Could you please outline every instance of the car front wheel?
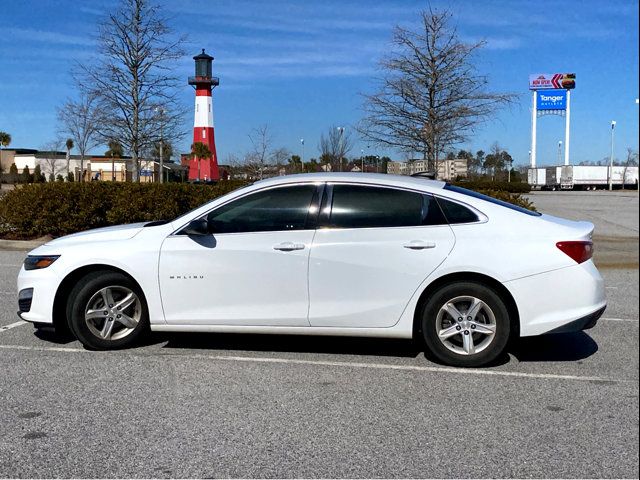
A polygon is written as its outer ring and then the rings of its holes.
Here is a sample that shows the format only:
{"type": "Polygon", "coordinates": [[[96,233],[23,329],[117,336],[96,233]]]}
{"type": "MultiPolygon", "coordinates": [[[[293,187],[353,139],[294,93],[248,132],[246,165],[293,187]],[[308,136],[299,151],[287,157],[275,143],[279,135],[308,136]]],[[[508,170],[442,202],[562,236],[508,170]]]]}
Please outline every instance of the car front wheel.
{"type": "Polygon", "coordinates": [[[99,350],[104,350],[122,348],[133,345],[148,328],[148,309],[142,292],[135,282],[125,275],[115,272],[103,271],[90,273],[78,282],[76,286],[70,293],[67,310],[67,316],[70,328],[79,341],[87,348],[99,350]]]}
{"type": "Polygon", "coordinates": [[[491,363],[503,353],[508,343],[510,332],[510,324],[509,311],[500,296],[492,289],[481,284],[472,282],[462,282],[443,286],[434,293],[426,303],[422,312],[422,332],[428,349],[438,360],[446,364],[459,367],[478,367],[491,363]]]}

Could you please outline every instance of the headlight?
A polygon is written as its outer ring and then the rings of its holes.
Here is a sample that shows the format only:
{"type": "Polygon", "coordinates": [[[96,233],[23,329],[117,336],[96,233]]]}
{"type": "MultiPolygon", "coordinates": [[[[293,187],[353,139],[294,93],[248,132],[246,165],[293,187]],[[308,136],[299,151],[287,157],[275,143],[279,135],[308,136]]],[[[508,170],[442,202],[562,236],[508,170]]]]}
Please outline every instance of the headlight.
{"type": "Polygon", "coordinates": [[[24,266],[25,270],[32,270],[43,269],[48,267],[57,260],[61,256],[57,255],[52,255],[50,256],[27,256],[24,262],[24,266]]]}

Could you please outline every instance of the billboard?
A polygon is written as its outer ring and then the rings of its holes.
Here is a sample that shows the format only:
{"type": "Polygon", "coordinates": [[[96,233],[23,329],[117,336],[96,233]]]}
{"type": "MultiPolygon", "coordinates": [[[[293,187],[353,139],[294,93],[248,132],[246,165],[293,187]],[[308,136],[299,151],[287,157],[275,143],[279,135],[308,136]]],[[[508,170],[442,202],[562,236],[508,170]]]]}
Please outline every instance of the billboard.
{"type": "Polygon", "coordinates": [[[544,90],[536,92],[537,98],[537,110],[566,110],[567,100],[567,91],[563,89],[557,90],[544,90]]]}
{"type": "Polygon", "coordinates": [[[571,89],[575,88],[575,81],[576,75],[573,73],[558,73],[554,74],[531,74],[529,77],[529,90],[571,89]]]}

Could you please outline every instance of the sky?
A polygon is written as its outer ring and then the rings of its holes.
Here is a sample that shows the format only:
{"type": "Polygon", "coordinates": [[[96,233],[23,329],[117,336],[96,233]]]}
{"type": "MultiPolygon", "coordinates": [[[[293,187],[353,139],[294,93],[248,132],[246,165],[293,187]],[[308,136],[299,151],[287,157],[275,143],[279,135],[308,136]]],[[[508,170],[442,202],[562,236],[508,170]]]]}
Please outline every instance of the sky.
{"type": "MultiPolygon", "coordinates": [[[[213,69],[220,82],[213,95],[216,144],[221,164],[232,154],[239,157],[252,148],[248,133],[266,123],[273,134],[273,145],[301,155],[300,138],[305,138],[305,158],[318,157],[318,139],[333,125],[351,128],[362,118],[362,94],[374,92],[379,75],[378,60],[390,51],[393,27],[418,28],[418,13],[429,5],[425,1],[403,0],[274,0],[159,0],[176,34],[188,34],[185,57],[174,65],[178,76],[185,78],[179,101],[192,110],[194,91],[186,82],[193,73],[193,57],[203,48],[215,57],[213,69]]],[[[571,163],[601,160],[609,155],[611,138],[610,121],[616,120],[615,158],[626,159],[627,148],[638,149],[638,1],[614,0],[523,1],[519,0],[432,0],[431,7],[450,10],[461,40],[469,42],[484,40],[488,43],[475,60],[478,71],[489,76],[489,91],[517,93],[518,101],[478,127],[468,140],[454,148],[488,151],[494,142],[508,150],[518,164],[527,164],[531,138],[531,94],[528,89],[529,73],[576,73],[576,88],[572,93],[571,128],[571,163]]],[[[12,134],[12,148],[46,148],[59,134],[55,108],[76,95],[70,72],[76,62],[91,62],[96,53],[95,40],[98,24],[118,0],[0,0],[2,24],[0,39],[0,130],[12,134]]],[[[558,141],[564,141],[564,118],[547,116],[538,120],[538,165],[557,165],[558,141]]],[[[388,155],[394,159],[405,159],[404,155],[357,139],[350,155],[388,155]]],[[[187,152],[191,141],[188,135],[176,150],[187,152]]],[[[185,118],[185,131],[192,131],[192,115],[185,118]]],[[[93,152],[101,155],[106,148],[99,147],[93,152]]]]}

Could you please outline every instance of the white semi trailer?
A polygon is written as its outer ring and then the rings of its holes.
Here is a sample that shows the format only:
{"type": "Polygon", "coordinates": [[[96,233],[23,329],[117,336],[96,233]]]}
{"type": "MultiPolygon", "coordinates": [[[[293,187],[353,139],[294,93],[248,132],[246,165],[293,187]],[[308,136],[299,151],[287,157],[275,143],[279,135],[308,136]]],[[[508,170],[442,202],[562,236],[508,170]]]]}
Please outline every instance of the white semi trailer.
{"type": "Polygon", "coordinates": [[[534,189],[543,190],[556,190],[560,188],[561,167],[540,167],[538,168],[530,168],[528,172],[528,182],[534,189]]]}
{"type": "MultiPolygon", "coordinates": [[[[589,190],[604,189],[608,187],[609,177],[609,166],[558,166],[556,167],[548,167],[530,168],[528,172],[529,183],[534,189],[547,190],[557,190],[561,189],[568,190],[589,190]]],[[[612,170],[612,183],[615,188],[637,188],[638,182],[638,167],[614,166],[612,170]]]]}
{"type": "MultiPolygon", "coordinates": [[[[591,190],[607,188],[609,181],[609,166],[563,166],[560,179],[560,185],[562,189],[574,189],[591,190]]],[[[611,170],[611,181],[614,187],[619,188],[623,187],[632,188],[637,188],[638,178],[638,167],[613,166],[611,170]]]]}

